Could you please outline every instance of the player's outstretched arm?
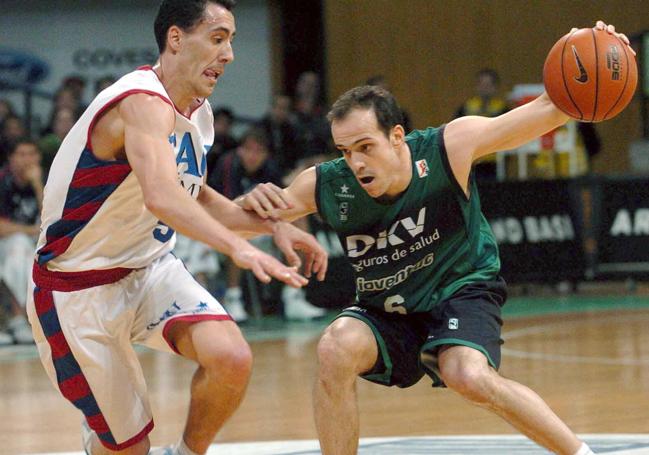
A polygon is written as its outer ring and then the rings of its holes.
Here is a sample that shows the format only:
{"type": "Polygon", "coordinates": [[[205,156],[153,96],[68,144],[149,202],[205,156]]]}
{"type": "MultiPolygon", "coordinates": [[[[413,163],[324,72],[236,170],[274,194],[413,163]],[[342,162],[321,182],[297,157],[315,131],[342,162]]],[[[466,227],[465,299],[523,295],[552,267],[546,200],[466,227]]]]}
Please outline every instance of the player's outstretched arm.
{"type": "Polygon", "coordinates": [[[493,118],[474,116],[461,117],[449,123],[444,129],[444,141],[450,164],[457,180],[466,192],[471,167],[476,160],[489,154],[518,147],[566,123],[569,117],[556,108],[547,95],[543,95],[531,102],[497,117],[493,118]]]}
{"type": "Polygon", "coordinates": [[[263,219],[280,219],[286,221],[294,221],[317,211],[315,196],[316,178],[316,167],[310,167],[299,174],[287,188],[282,189],[271,183],[259,184],[249,192],[235,199],[235,202],[248,211],[253,211],[263,219]]]}
{"type": "Polygon", "coordinates": [[[271,276],[297,287],[305,285],[308,281],[291,268],[286,266],[271,256],[262,252],[215,220],[178,184],[177,171],[174,154],[168,139],[174,127],[175,115],[170,106],[158,97],[142,94],[135,94],[120,102],[118,111],[124,126],[124,146],[129,163],[142,189],[146,207],[158,218],[173,229],[187,236],[205,243],[231,257],[238,267],[251,270],[263,282],[270,282],[271,276]]]}
{"type": "Polygon", "coordinates": [[[304,266],[304,275],[310,277],[313,272],[320,281],[324,280],[326,274],[328,259],[328,255],[326,251],[311,234],[305,232],[286,222],[260,218],[255,212],[245,210],[240,206],[208,186],[204,186],[199,194],[198,201],[213,218],[221,220],[226,227],[246,237],[253,237],[260,234],[272,234],[275,242],[286,258],[289,264],[295,267],[301,267],[301,260],[295,251],[302,251],[305,257],[304,266]]]}

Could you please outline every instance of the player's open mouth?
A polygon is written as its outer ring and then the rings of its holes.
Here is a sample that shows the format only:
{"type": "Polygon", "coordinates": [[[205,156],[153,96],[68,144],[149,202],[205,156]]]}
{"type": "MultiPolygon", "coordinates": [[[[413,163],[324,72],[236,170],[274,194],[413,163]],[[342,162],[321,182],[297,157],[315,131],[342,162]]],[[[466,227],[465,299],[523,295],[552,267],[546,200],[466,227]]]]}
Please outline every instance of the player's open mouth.
{"type": "Polygon", "coordinates": [[[214,82],[216,82],[218,78],[220,75],[221,74],[214,70],[205,70],[203,74],[214,82]]]}
{"type": "Polygon", "coordinates": [[[369,185],[374,179],[374,177],[372,176],[366,176],[364,177],[360,177],[359,180],[360,181],[362,185],[369,185]]]}

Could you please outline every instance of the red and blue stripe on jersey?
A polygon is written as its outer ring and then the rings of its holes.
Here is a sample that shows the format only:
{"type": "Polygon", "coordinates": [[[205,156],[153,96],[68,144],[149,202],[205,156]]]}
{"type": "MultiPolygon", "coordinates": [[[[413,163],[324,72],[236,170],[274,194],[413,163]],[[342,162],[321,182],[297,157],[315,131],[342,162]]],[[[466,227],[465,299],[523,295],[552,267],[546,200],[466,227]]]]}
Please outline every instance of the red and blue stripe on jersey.
{"type": "Polygon", "coordinates": [[[96,158],[90,148],[86,147],[82,153],[68,188],[63,210],[62,218],[48,227],[46,233],[46,243],[38,252],[37,259],[39,264],[42,265],[64,253],[69,247],[75,237],[88,223],[108,198],[124,180],[132,170],[127,160],[103,161],[96,158]]]}

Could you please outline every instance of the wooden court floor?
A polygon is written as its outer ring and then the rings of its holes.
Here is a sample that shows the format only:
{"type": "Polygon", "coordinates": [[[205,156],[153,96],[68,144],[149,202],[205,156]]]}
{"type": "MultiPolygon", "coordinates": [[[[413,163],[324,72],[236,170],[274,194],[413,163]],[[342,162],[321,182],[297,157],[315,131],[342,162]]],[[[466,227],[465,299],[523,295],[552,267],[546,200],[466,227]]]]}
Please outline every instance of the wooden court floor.
{"type": "MultiPolygon", "coordinates": [[[[530,386],[539,393],[573,430],[579,433],[649,433],[649,298],[612,297],[608,299],[513,299],[506,314],[502,374],[530,386]]],[[[247,395],[241,407],[217,437],[217,442],[314,439],[316,435],[311,414],[311,387],[315,371],[315,345],[324,323],[314,324],[282,324],[254,326],[245,330],[255,357],[253,375],[247,395]]],[[[47,379],[33,347],[0,349],[0,454],[80,451],[80,415],[54,389],[47,379]]],[[[487,412],[469,405],[448,390],[432,389],[425,379],[410,389],[385,388],[363,381],[358,382],[362,437],[403,436],[516,434],[509,426],[487,412]]],[[[150,437],[155,446],[175,441],[181,433],[187,406],[189,380],[194,368],[191,363],[170,355],[143,350],[141,355],[155,418],[155,428],[150,437]]]]}

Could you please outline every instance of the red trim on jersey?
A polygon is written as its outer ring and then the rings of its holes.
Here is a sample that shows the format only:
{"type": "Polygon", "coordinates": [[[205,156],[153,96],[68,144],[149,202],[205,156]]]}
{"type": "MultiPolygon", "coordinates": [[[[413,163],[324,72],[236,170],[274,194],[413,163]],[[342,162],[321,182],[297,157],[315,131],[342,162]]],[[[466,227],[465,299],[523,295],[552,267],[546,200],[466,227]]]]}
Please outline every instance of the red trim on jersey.
{"type": "Polygon", "coordinates": [[[34,262],[32,273],[35,285],[41,288],[52,291],[71,292],[85,289],[101,285],[110,284],[118,281],[130,274],[135,269],[119,268],[100,270],[93,270],[74,272],[61,272],[48,270],[45,265],[41,266],[34,262]]]}
{"type": "Polygon", "coordinates": [[[171,349],[177,354],[182,355],[177,349],[168,337],[168,332],[176,323],[181,322],[187,322],[194,323],[206,321],[210,320],[223,321],[232,321],[231,315],[225,314],[221,315],[213,314],[200,314],[198,315],[190,315],[180,316],[170,319],[164,326],[162,335],[165,340],[171,349]]]}
{"type": "Polygon", "coordinates": [[[142,89],[132,89],[122,93],[105,104],[94,116],[89,126],[87,134],[87,148],[92,152],[91,134],[94,127],[103,114],[115,104],[132,95],[141,93],[159,97],[175,109],[175,107],[172,101],[160,93],[154,91],[142,89]]]}
{"type": "Polygon", "coordinates": [[[108,443],[100,438],[99,438],[102,445],[110,450],[117,451],[123,450],[129,447],[134,445],[139,442],[150,433],[154,426],[153,419],[145,427],[145,428],[136,435],[125,442],[115,445],[108,443]]]}

